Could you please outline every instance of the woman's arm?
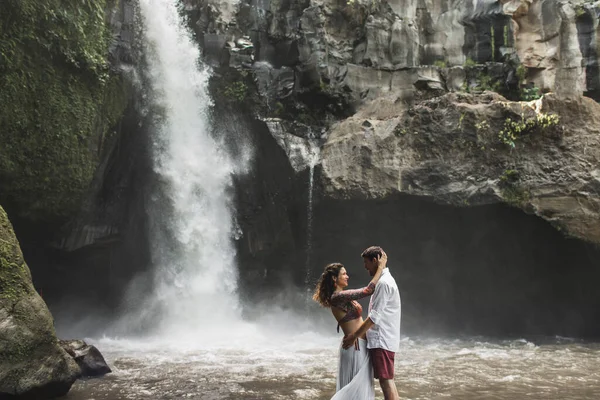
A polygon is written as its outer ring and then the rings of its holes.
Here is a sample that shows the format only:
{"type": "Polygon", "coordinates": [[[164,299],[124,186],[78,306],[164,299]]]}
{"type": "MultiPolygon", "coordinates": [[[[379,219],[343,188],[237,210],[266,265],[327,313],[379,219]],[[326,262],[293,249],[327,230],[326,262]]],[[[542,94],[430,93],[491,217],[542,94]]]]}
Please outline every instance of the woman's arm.
{"type": "Polygon", "coordinates": [[[378,262],[378,267],[375,274],[369,284],[365,287],[357,289],[344,290],[339,292],[335,292],[332,296],[332,303],[343,302],[361,299],[365,297],[369,296],[373,293],[378,282],[381,276],[383,270],[386,266],[387,260],[387,256],[384,251],[378,262]]]}
{"type": "Polygon", "coordinates": [[[378,262],[378,267],[375,274],[372,279],[369,285],[373,284],[373,291],[370,293],[372,294],[381,276],[383,271],[386,267],[387,261],[387,254],[383,251],[382,250],[382,255],[379,257],[378,262]]]}

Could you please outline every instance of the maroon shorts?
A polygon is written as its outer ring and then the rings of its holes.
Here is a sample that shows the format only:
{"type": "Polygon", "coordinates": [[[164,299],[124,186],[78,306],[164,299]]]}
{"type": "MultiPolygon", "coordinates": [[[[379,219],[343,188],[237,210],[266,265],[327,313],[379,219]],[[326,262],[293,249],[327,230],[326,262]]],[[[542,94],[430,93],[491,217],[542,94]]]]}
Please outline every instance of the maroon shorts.
{"type": "Polygon", "coordinates": [[[394,365],[395,353],[381,348],[374,348],[369,350],[371,361],[374,371],[374,375],[375,379],[394,379],[394,365]]]}

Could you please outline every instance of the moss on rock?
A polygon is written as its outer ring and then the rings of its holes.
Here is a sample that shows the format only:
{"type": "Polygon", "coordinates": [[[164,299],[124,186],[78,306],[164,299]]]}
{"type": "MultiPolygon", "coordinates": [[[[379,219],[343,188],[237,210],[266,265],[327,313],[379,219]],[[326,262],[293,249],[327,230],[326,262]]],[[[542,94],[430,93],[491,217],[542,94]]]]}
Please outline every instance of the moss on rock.
{"type": "Polygon", "coordinates": [[[4,210],[0,206],[0,301],[7,300],[16,302],[19,298],[29,295],[34,292],[31,282],[31,277],[28,269],[24,261],[20,248],[12,231],[12,227],[4,210]]]}
{"type": "Polygon", "coordinates": [[[37,398],[45,398],[65,394],[79,375],[79,368],[73,360],[58,344],[53,325],[53,319],[45,304],[33,287],[31,277],[10,222],[4,209],[0,206],[0,399],[5,395],[27,396],[37,398]]]}
{"type": "Polygon", "coordinates": [[[53,220],[68,217],[78,205],[93,176],[104,137],[120,116],[125,106],[127,94],[120,90],[123,86],[119,77],[110,72],[108,62],[108,50],[111,39],[110,30],[105,19],[106,1],[82,0],[75,3],[58,0],[4,0],[0,6],[0,17],[3,29],[0,33],[0,186],[0,201],[22,217],[32,220],[53,220]]]}

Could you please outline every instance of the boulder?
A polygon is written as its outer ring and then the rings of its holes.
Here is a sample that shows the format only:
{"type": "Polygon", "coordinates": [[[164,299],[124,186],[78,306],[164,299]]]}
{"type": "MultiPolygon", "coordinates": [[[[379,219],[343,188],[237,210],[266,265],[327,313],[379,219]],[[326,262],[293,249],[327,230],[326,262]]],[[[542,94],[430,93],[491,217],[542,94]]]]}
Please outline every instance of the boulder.
{"type": "Polygon", "coordinates": [[[80,368],[82,376],[87,377],[94,377],[104,375],[112,372],[99,350],[94,345],[88,345],[84,340],[60,340],[59,342],[62,348],[76,361],[80,368]]]}
{"type": "Polygon", "coordinates": [[[43,399],[65,395],[80,374],[79,368],[75,362],[59,345],[53,325],[53,319],[46,305],[33,286],[29,269],[26,264],[11,224],[4,209],[0,206],[0,398],[26,398],[43,399]]]}

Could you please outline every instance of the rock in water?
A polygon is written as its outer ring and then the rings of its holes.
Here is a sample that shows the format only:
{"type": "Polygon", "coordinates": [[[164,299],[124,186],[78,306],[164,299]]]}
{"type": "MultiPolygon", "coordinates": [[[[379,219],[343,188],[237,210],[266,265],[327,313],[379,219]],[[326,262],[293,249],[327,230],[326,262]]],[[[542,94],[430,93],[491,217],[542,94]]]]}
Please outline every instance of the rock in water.
{"type": "Polygon", "coordinates": [[[84,340],[62,340],[58,342],[68,354],[71,355],[80,367],[82,376],[89,377],[100,376],[112,372],[101,353],[95,346],[89,345],[84,340]]]}
{"type": "Polygon", "coordinates": [[[54,330],[53,319],[46,305],[34,288],[29,269],[25,262],[18,242],[4,208],[0,207],[0,398],[46,399],[66,394],[81,373],[76,363],[60,346],[54,330]]]}

